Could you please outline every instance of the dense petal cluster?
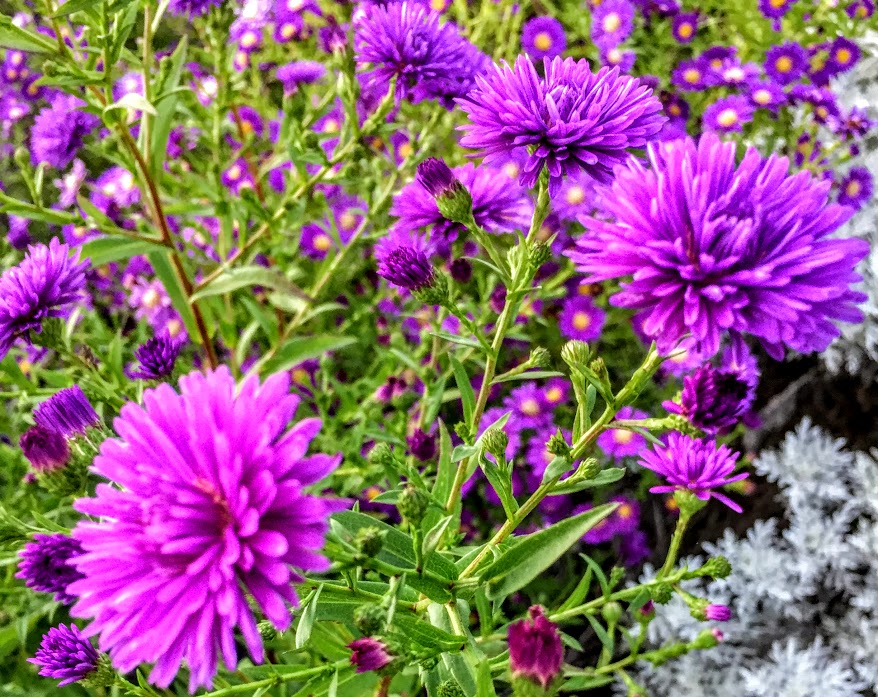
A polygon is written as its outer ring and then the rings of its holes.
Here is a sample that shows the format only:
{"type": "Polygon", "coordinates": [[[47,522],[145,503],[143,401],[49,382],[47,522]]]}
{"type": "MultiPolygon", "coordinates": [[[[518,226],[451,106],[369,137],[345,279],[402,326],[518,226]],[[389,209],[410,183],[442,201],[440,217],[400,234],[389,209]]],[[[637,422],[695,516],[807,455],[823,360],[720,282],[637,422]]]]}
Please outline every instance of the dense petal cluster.
{"type": "Polygon", "coordinates": [[[379,275],[395,285],[408,290],[420,290],[430,285],[434,277],[434,270],[428,258],[423,252],[412,246],[402,245],[392,249],[377,258],[379,275]]]}
{"type": "Polygon", "coordinates": [[[135,351],[135,356],[140,364],[128,372],[129,377],[136,379],[149,380],[158,380],[166,378],[172,374],[176,360],[182,348],[182,343],[166,335],[159,335],[148,340],[135,351]]]}
{"type": "Polygon", "coordinates": [[[78,262],[78,251],[71,257],[68,245],[60,243],[57,238],[53,238],[48,246],[40,244],[30,246],[26,255],[20,264],[5,271],[0,278],[0,360],[7,353],[14,340],[32,330],[39,332],[44,318],[65,316],[71,305],[82,299],[85,286],[85,272],[89,265],[88,261],[78,262]]]}
{"type": "Polygon", "coordinates": [[[669,484],[652,487],[650,491],[654,493],[672,492],[681,489],[690,491],[702,500],[715,498],[740,514],[741,507],[716,489],[746,478],[748,473],[733,474],[738,456],[725,445],[717,446],[714,441],[695,439],[673,431],[668,436],[667,444],[663,447],[657,446],[643,453],[640,462],[642,466],[655,472],[666,480],[669,484]]]}
{"type": "Polygon", "coordinates": [[[563,656],[563,647],[557,626],[548,619],[540,606],[532,606],[529,611],[530,617],[509,625],[509,639],[510,667],[514,676],[519,676],[533,680],[546,688],[560,672],[563,656]]]}
{"type": "Polygon", "coordinates": [[[665,406],[668,410],[685,416],[694,426],[708,433],[715,433],[729,429],[736,425],[752,405],[755,395],[755,383],[747,381],[744,376],[733,370],[718,370],[710,364],[706,364],[684,378],[680,404],[666,401],[665,406]]]}
{"type": "Polygon", "coordinates": [[[347,647],[352,651],[351,660],[351,665],[356,666],[356,671],[360,673],[380,670],[389,664],[394,659],[389,653],[386,646],[379,640],[369,637],[363,637],[352,642],[347,647]]]}
{"type": "Polygon", "coordinates": [[[472,87],[475,77],[489,68],[490,60],[461,35],[454,24],[440,21],[440,14],[419,3],[411,2],[394,2],[384,5],[363,6],[363,15],[356,24],[354,42],[357,61],[360,66],[369,68],[365,75],[365,88],[376,93],[385,93],[393,77],[397,79],[396,94],[399,99],[408,98],[415,102],[430,99],[439,99],[448,106],[455,97],[464,96],[472,87]]]}
{"type": "Polygon", "coordinates": [[[85,103],[71,95],[59,94],[50,105],[38,113],[33,124],[30,143],[32,160],[35,165],[43,163],[62,170],[75,158],[85,139],[98,126],[99,118],[80,109],[85,103]]]}
{"type": "Polygon", "coordinates": [[[71,454],[68,442],[64,435],[58,431],[38,425],[29,429],[22,436],[20,440],[20,447],[33,468],[38,472],[47,472],[63,468],[68,462],[71,454]]]}
{"type": "Polygon", "coordinates": [[[857,239],[829,239],[829,235],[850,216],[850,209],[826,202],[830,183],[814,180],[807,171],[789,176],[787,159],[774,156],[765,159],[751,148],[736,166],[734,142],[725,143],[706,133],[698,145],[686,138],[649,147],[651,170],[635,161],[618,170],[615,182],[603,198],[604,208],[615,220],[582,219],[589,231],[570,255],[590,280],[598,281],[630,276],[610,302],[643,312],[643,330],[665,353],[690,332],[705,356],[714,355],[724,333],[757,335],[771,355],[782,358],[785,346],[801,352],[823,351],[840,332],[832,320],[858,322],[862,316],[855,304],[866,298],[849,287],[860,279],[853,269],[868,251],[868,243],[857,239]]]}
{"type": "Polygon", "coordinates": [[[541,78],[529,58],[520,55],[513,67],[504,65],[477,79],[477,86],[458,102],[472,123],[460,127],[467,132],[460,144],[479,150],[487,163],[506,160],[515,149],[527,147],[530,151],[519,178],[525,187],[533,188],[542,169],[547,167],[550,179],[550,192],[554,195],[560,188],[563,178],[582,171],[599,181],[610,181],[613,167],[628,159],[627,148],[642,147],[659,132],[665,120],[659,100],[639,80],[623,75],[615,68],[603,68],[593,74],[586,60],[556,59],[544,61],[545,77],[541,78]]]}
{"type": "Polygon", "coordinates": [[[321,423],[308,418],[287,429],[300,400],[289,392],[289,375],[277,373],[262,384],[252,375],[238,389],[229,370],[224,367],[206,374],[193,373],[180,379],[180,394],[166,384],[144,393],[143,407],[130,403],[113,424],[120,437],[104,441],[93,470],[114,483],[98,485],[95,498],[80,499],[74,507],[94,519],[80,522],[73,533],[85,550],[74,564],[86,577],[69,587],[79,598],[71,614],[94,619],[85,632],[99,635],[115,666],[126,673],[142,663],[155,663],[149,679],[159,686],[169,686],[184,659],[190,668],[190,689],[211,685],[220,655],[229,669],[236,667],[235,630],[237,626],[255,662],[263,659],[263,647],[246,592],[277,629],[285,630],[291,622],[288,606],[299,601],[292,584],[303,579],[295,569],[321,571],[329,564],[320,553],[333,506],[329,501],[304,493],[303,488],[322,479],[336,467],[340,458],[324,455],[304,456],[321,423]]]}
{"type": "Polygon", "coordinates": [[[41,667],[39,675],[60,680],[59,686],[64,686],[85,679],[97,670],[100,658],[97,652],[88,640],[83,635],[77,626],[71,623],[69,627],[63,624],[53,628],[43,637],[41,644],[34,657],[26,660],[41,667]]]}
{"type": "Polygon", "coordinates": [[[87,429],[99,426],[101,422],[100,418],[79,386],[75,385],[59,391],[37,406],[34,410],[34,420],[38,426],[55,431],[69,438],[86,433],[87,429]]]}
{"type": "Polygon", "coordinates": [[[69,562],[82,553],[82,546],[78,541],[66,535],[60,534],[36,534],[30,542],[20,552],[21,559],[16,577],[23,580],[28,587],[40,592],[53,593],[57,602],[69,604],[75,601],[75,597],[67,592],[68,586],[84,576],[69,562]]]}

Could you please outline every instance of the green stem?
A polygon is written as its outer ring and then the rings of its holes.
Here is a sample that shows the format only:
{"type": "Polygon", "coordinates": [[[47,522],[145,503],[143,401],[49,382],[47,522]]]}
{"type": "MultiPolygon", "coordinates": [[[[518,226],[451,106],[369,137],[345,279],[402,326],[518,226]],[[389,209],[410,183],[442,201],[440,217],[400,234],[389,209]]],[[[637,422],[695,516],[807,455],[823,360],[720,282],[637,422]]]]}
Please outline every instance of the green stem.
{"type": "Polygon", "coordinates": [[[300,672],[281,674],[266,679],[229,687],[207,693],[202,697],[224,697],[228,695],[246,694],[264,687],[274,687],[289,682],[300,681],[304,679],[339,670],[350,665],[350,661],[346,659],[334,663],[305,670],[300,672]]]}
{"type": "Polygon", "coordinates": [[[681,510],[671,542],[666,560],[661,570],[658,575],[658,579],[663,579],[672,571],[677,559],[681,543],[690,519],[691,515],[681,510]]]}

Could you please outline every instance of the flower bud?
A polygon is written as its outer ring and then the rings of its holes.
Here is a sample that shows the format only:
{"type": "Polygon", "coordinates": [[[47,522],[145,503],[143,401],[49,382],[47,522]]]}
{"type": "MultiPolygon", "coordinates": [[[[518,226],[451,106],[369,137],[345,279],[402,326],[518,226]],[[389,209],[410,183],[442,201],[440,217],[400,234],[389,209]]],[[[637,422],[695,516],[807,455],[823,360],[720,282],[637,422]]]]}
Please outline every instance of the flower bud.
{"type": "Polygon", "coordinates": [[[407,444],[411,455],[423,462],[432,460],[437,455],[437,446],[436,437],[425,433],[418,428],[407,440],[407,444]]]}
{"type": "Polygon", "coordinates": [[[638,621],[648,623],[655,617],[655,606],[652,600],[648,600],[642,607],[637,610],[636,615],[638,621]]]}
{"type": "Polygon", "coordinates": [[[473,265],[466,259],[460,258],[454,260],[451,264],[449,270],[454,281],[461,284],[466,284],[472,279],[473,271],[473,265]]]}
{"type": "Polygon", "coordinates": [[[394,462],[394,460],[391,449],[389,444],[385,442],[380,442],[375,444],[368,454],[368,461],[372,464],[383,466],[391,466],[394,462]]]}
{"type": "Polygon", "coordinates": [[[482,442],[486,451],[494,456],[499,464],[506,461],[506,451],[509,441],[508,435],[503,430],[492,427],[485,432],[482,437],[482,442]]]}
{"type": "Polygon", "coordinates": [[[440,684],[437,693],[438,697],[466,697],[465,693],[458,683],[453,680],[448,680],[440,684]]]}
{"type": "Polygon", "coordinates": [[[610,601],[605,604],[602,609],[602,616],[608,624],[617,624],[623,615],[623,607],[617,601],[610,601]]]}
{"type": "Polygon", "coordinates": [[[547,368],[551,363],[551,355],[549,351],[542,347],[536,347],[531,352],[528,361],[529,365],[534,368],[547,368]]]}
{"type": "Polygon", "coordinates": [[[663,583],[658,583],[650,587],[650,593],[654,602],[663,605],[669,603],[674,594],[672,586],[670,584],[662,582],[663,583]]]}
{"type": "Polygon", "coordinates": [[[385,644],[380,640],[370,637],[363,637],[352,642],[347,646],[352,652],[350,660],[352,666],[356,667],[356,672],[360,673],[380,670],[392,662],[394,658],[388,652],[385,644]]]}
{"type": "Polygon", "coordinates": [[[723,579],[729,576],[732,571],[731,565],[726,557],[722,556],[718,556],[710,559],[695,572],[695,576],[705,576],[717,579],[723,579]]]}
{"type": "Polygon", "coordinates": [[[549,453],[556,456],[565,458],[569,461],[571,458],[571,449],[566,440],[560,428],[550,437],[546,444],[546,448],[549,453]]]}
{"type": "Polygon", "coordinates": [[[450,302],[448,283],[447,277],[442,273],[434,272],[431,284],[423,287],[412,290],[413,296],[421,302],[427,305],[432,305],[447,306],[450,302]]]}
{"type": "Polygon", "coordinates": [[[263,620],[256,625],[261,638],[265,641],[271,641],[276,639],[280,634],[269,620],[263,620]]]}
{"type": "Polygon", "coordinates": [[[589,458],[582,462],[577,471],[577,479],[593,479],[601,472],[602,468],[600,464],[596,458],[589,458]]]}
{"type": "Polygon", "coordinates": [[[370,558],[377,556],[383,547],[386,532],[378,529],[377,527],[367,527],[359,530],[353,540],[353,544],[357,551],[365,557],[370,558]]]}
{"type": "Polygon", "coordinates": [[[457,179],[452,171],[443,160],[435,158],[429,158],[417,166],[417,180],[436,201],[440,213],[447,219],[451,221],[465,224],[472,220],[472,196],[463,184],[457,179]]]}
{"type": "MultiPolygon", "coordinates": [[[[690,649],[708,649],[713,648],[718,645],[721,639],[716,634],[713,630],[703,630],[690,645],[690,649]]],[[[720,632],[720,637],[722,636],[720,632]]]]}
{"type": "Polygon", "coordinates": [[[528,261],[532,270],[537,271],[548,261],[552,258],[552,253],[550,248],[545,242],[537,242],[530,248],[528,261]]]}
{"type": "Polygon", "coordinates": [[[383,631],[387,616],[387,610],[376,604],[369,603],[357,607],[354,612],[354,622],[357,628],[365,635],[372,635],[380,633],[383,631]]]}
{"type": "Polygon", "coordinates": [[[413,292],[424,290],[434,284],[435,270],[424,252],[406,245],[400,245],[382,256],[379,262],[377,271],[378,275],[395,285],[413,292]]]}
{"type": "Polygon", "coordinates": [[[73,387],[62,389],[51,397],[40,404],[34,410],[34,419],[37,425],[56,431],[69,438],[85,434],[89,428],[101,426],[101,420],[79,386],[75,384],[73,387]]]}
{"type": "Polygon", "coordinates": [[[540,685],[545,691],[560,673],[563,658],[563,648],[557,626],[546,618],[541,606],[532,606],[529,611],[530,618],[510,624],[509,632],[510,667],[514,678],[540,685]]]}
{"type": "Polygon", "coordinates": [[[572,340],[565,343],[561,350],[561,357],[571,368],[575,368],[576,366],[587,365],[590,357],[590,351],[587,343],[579,340],[572,340]]]}
{"type": "Polygon", "coordinates": [[[415,526],[419,526],[425,515],[429,504],[429,495],[421,489],[409,484],[402,490],[397,503],[397,508],[401,516],[411,524],[415,526]]]}
{"type": "Polygon", "coordinates": [[[21,449],[33,468],[38,472],[45,472],[57,470],[65,467],[70,459],[70,449],[67,441],[60,432],[37,425],[31,428],[23,434],[20,440],[21,449]]]}
{"type": "Polygon", "coordinates": [[[107,688],[113,686],[116,682],[117,674],[112,664],[110,657],[106,654],[100,654],[95,670],[82,679],[80,683],[83,687],[91,689],[99,688],[107,688]]]}

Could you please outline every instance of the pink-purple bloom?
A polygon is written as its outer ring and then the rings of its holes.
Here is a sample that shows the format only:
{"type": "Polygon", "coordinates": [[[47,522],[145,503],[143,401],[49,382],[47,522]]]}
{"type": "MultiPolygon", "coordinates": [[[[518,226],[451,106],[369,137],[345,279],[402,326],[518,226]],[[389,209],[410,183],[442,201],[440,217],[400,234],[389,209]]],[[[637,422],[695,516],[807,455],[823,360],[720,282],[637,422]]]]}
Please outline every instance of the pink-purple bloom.
{"type": "Polygon", "coordinates": [[[68,591],[80,597],[71,614],[92,619],[86,634],[100,636],[116,667],[127,673],[142,663],[153,663],[150,681],[167,688],[185,659],[190,669],[190,690],[211,685],[221,657],[230,671],[236,666],[235,629],[239,630],[254,662],[263,661],[263,647],[247,594],[277,630],[285,630],[291,623],[289,606],[299,603],[293,584],[303,580],[299,570],[324,571],[329,563],[320,553],[334,504],[303,491],[335,470],[340,458],[319,454],[308,457],[305,453],[320,427],[319,419],[304,419],[288,430],[300,399],[289,393],[289,374],[272,375],[262,383],[253,375],[238,386],[226,366],[207,374],[193,373],[180,379],[180,394],[166,384],[144,392],[142,407],[132,403],[123,407],[113,426],[120,437],[104,441],[92,469],[113,484],[99,484],[95,497],[77,500],[74,508],[91,518],[80,522],[73,533],[85,551],[74,563],[85,578],[73,584],[68,591]]]}
{"type": "Polygon", "coordinates": [[[44,163],[59,169],[64,169],[76,156],[82,146],[85,139],[98,125],[99,118],[80,109],[86,104],[75,96],[58,93],[50,104],[37,114],[30,135],[31,158],[34,165],[44,163]]]}
{"type": "Polygon", "coordinates": [[[27,254],[20,264],[4,271],[0,279],[0,359],[5,356],[16,339],[33,331],[40,333],[44,319],[52,317],[65,317],[73,305],[82,299],[85,286],[85,272],[89,265],[88,261],[79,262],[79,254],[70,255],[68,246],[53,238],[48,246],[41,244],[29,246],[27,254]]]}
{"type": "Polygon", "coordinates": [[[767,74],[777,82],[783,85],[795,82],[804,74],[808,67],[808,54],[800,44],[792,42],[787,42],[780,45],[774,46],[767,50],[764,68],[767,74]]]}
{"type": "Polygon", "coordinates": [[[635,11],[634,6],[627,0],[604,0],[593,8],[591,22],[591,38],[599,48],[611,48],[617,46],[632,34],[635,11]]]}
{"type": "Polygon", "coordinates": [[[688,490],[704,502],[713,497],[737,512],[742,512],[741,507],[717,489],[748,477],[748,472],[734,474],[738,454],[734,453],[725,445],[717,445],[714,441],[697,439],[672,431],[667,437],[667,443],[663,446],[656,446],[642,454],[640,464],[644,467],[651,470],[667,481],[666,485],[654,486],[649,491],[653,493],[666,493],[681,490],[688,490]]]}
{"type": "Polygon", "coordinates": [[[70,458],[70,449],[67,440],[63,434],[53,429],[37,425],[27,430],[20,439],[20,446],[23,453],[36,472],[48,472],[57,470],[66,466],[70,458]]]}
{"type": "Polygon", "coordinates": [[[593,341],[599,337],[605,320],[605,314],[603,310],[595,305],[591,297],[579,294],[574,294],[564,300],[559,317],[559,328],[563,338],[584,341],[593,341]]]}
{"type": "Polygon", "coordinates": [[[32,540],[19,552],[20,560],[16,577],[25,581],[26,586],[40,592],[54,594],[55,602],[70,604],[77,598],[67,592],[69,585],[82,578],[82,574],[69,562],[82,553],[82,546],[78,541],[64,534],[35,534],[32,540]]]}
{"type": "Polygon", "coordinates": [[[548,169],[550,194],[557,194],[564,177],[583,172],[604,183],[611,179],[613,167],[628,159],[627,149],[641,147],[660,131],[664,119],[658,99],[636,79],[619,74],[618,69],[603,68],[592,74],[587,61],[557,58],[544,61],[545,78],[539,76],[529,58],[519,55],[514,67],[502,66],[477,79],[475,88],[458,103],[472,122],[461,127],[467,133],[461,140],[461,145],[477,149],[487,162],[503,162],[514,149],[525,147],[531,149],[520,176],[521,185],[534,188],[542,168],[548,169]]]}
{"type": "Polygon", "coordinates": [[[562,54],[566,48],[566,35],[562,24],[553,17],[547,16],[533,17],[525,23],[522,30],[522,46],[524,51],[534,59],[553,58],[562,54]]]}
{"type": "Polygon", "coordinates": [[[726,133],[730,132],[741,131],[743,124],[752,120],[754,112],[754,108],[748,99],[739,95],[732,95],[718,100],[705,109],[703,116],[703,128],[708,131],[716,131],[726,133]]]}
{"type": "Polygon", "coordinates": [[[856,209],[860,209],[871,199],[874,188],[872,175],[866,167],[857,166],[850,169],[841,182],[839,188],[838,203],[856,209]]]}
{"type": "Polygon", "coordinates": [[[732,617],[732,611],[728,606],[720,604],[708,604],[705,609],[704,612],[705,619],[711,621],[728,622],[732,617]]]}
{"type": "Polygon", "coordinates": [[[714,434],[734,427],[749,410],[754,400],[756,383],[737,371],[718,369],[708,363],[684,378],[680,402],[665,402],[663,406],[671,412],[683,415],[695,426],[703,431],[714,434]]]}
{"type": "Polygon", "coordinates": [[[352,666],[356,666],[356,672],[361,673],[380,670],[393,661],[393,656],[389,653],[385,644],[380,640],[370,637],[363,637],[352,642],[347,646],[352,652],[350,660],[352,666]]]}
{"type": "Polygon", "coordinates": [[[840,331],[833,321],[858,322],[862,316],[856,305],[866,297],[849,287],[861,279],[854,267],[868,253],[868,243],[857,239],[832,239],[829,235],[851,216],[851,209],[828,203],[829,183],[802,172],[789,176],[787,159],[775,155],[765,159],[752,147],[737,165],[734,142],[723,143],[715,135],[704,134],[698,144],[687,138],[649,147],[650,170],[637,161],[617,170],[615,182],[602,200],[612,222],[595,218],[582,219],[590,232],[578,240],[578,249],[569,253],[591,282],[631,276],[610,302],[644,313],[643,333],[657,341],[660,351],[667,353],[690,332],[706,357],[715,354],[724,334],[757,336],[772,356],[782,358],[785,346],[804,353],[824,350],[840,331]]]}
{"type": "Polygon", "coordinates": [[[100,658],[98,653],[76,625],[71,623],[69,627],[63,624],[50,629],[44,636],[34,657],[26,660],[40,667],[39,675],[60,680],[59,688],[86,679],[97,670],[100,658]]]}
{"type": "Polygon", "coordinates": [[[529,618],[510,624],[508,637],[510,666],[513,676],[527,679],[539,684],[546,689],[560,673],[564,652],[558,627],[546,617],[542,607],[534,605],[529,609],[529,618]]]}

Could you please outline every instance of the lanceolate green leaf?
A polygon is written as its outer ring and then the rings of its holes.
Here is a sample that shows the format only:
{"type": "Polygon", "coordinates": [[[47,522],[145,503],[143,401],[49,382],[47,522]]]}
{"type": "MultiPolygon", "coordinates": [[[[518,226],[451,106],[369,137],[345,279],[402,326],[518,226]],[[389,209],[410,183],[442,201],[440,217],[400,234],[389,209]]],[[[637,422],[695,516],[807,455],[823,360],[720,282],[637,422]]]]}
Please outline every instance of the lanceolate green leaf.
{"type": "Polygon", "coordinates": [[[204,288],[193,295],[193,299],[197,300],[206,297],[228,293],[251,286],[262,286],[276,289],[280,289],[293,294],[300,294],[299,289],[293,284],[277,269],[256,265],[232,268],[221,274],[204,288]]]}
{"type": "Polygon", "coordinates": [[[519,538],[492,564],[481,574],[481,581],[487,583],[487,596],[491,599],[504,597],[525,586],[549,567],[587,532],[613,512],[619,504],[604,504],[581,514],[565,520],[537,533],[519,538]]]}
{"type": "Polygon", "coordinates": [[[92,266],[99,266],[110,262],[122,260],[140,255],[158,251],[160,243],[123,237],[111,236],[105,236],[93,240],[83,245],[80,258],[90,258],[92,266]]]}
{"type": "Polygon", "coordinates": [[[289,339],[263,367],[266,373],[281,372],[289,369],[306,360],[319,357],[328,352],[342,349],[357,342],[356,338],[340,336],[317,335],[305,337],[296,337],[289,339]]]}
{"type": "Polygon", "coordinates": [[[148,255],[151,264],[156,274],[161,281],[172,302],[174,307],[180,315],[190,337],[193,341],[200,342],[200,337],[192,310],[185,293],[172,267],[166,252],[153,252],[148,255]]]}

